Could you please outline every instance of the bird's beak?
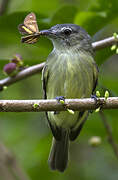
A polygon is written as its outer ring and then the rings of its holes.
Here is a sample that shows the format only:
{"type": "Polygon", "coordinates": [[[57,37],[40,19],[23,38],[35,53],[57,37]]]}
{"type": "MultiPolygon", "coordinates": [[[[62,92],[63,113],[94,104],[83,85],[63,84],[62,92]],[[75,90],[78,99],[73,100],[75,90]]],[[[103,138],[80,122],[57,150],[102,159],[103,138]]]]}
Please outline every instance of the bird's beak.
{"type": "Polygon", "coordinates": [[[49,36],[53,34],[50,29],[48,30],[44,30],[40,31],[40,35],[49,36]]]}

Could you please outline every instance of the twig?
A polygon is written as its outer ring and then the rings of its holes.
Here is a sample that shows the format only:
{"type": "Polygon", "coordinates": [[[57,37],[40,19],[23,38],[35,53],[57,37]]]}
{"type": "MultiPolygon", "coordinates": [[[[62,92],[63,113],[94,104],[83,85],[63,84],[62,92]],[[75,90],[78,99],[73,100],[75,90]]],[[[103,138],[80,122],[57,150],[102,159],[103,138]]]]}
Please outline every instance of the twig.
{"type": "Polygon", "coordinates": [[[20,72],[14,77],[10,77],[0,80],[0,89],[1,91],[4,86],[8,86],[16,82],[28,77],[40,72],[44,66],[45,63],[40,63],[42,64],[39,64],[29,67],[24,70],[23,70],[20,72]]]}
{"type": "Polygon", "coordinates": [[[9,0],[2,0],[1,4],[0,5],[0,16],[3,15],[7,8],[9,3],[9,0]]]}
{"type": "Polygon", "coordinates": [[[118,160],[118,146],[115,142],[112,134],[112,130],[109,124],[108,123],[106,118],[103,112],[101,110],[99,113],[102,120],[105,128],[108,136],[108,140],[112,147],[115,155],[116,155],[116,156],[118,160]]]}
{"type": "Polygon", "coordinates": [[[12,154],[12,153],[7,150],[3,144],[0,144],[0,177],[5,180],[29,180],[29,177],[23,172],[18,163],[16,159],[12,154]]]}
{"type": "Polygon", "coordinates": [[[105,48],[117,43],[118,41],[118,35],[116,38],[113,36],[99,41],[97,41],[93,43],[92,44],[93,48],[95,51],[98,50],[105,48]]]}
{"type": "Polygon", "coordinates": [[[98,108],[96,107],[102,106],[103,109],[118,109],[118,97],[109,97],[105,103],[105,98],[99,98],[99,104],[96,105],[96,104],[95,100],[91,98],[79,99],[67,99],[66,98],[65,103],[63,106],[62,104],[57,102],[58,101],[54,99],[46,100],[0,100],[0,112],[31,112],[48,111],[64,111],[68,108],[69,109],[75,110],[73,111],[80,110],[92,110],[98,108]]]}
{"type": "MultiPolygon", "coordinates": [[[[32,75],[42,71],[43,68],[45,64],[45,62],[43,62],[43,63],[32,66],[24,70],[23,70],[16,75],[16,76],[12,78],[10,77],[0,80],[0,90],[2,90],[4,86],[8,86],[27,77],[33,76],[32,75]]],[[[117,42],[117,38],[114,38],[114,36],[107,38],[103,40],[98,41],[93,43],[92,44],[94,50],[98,50],[112,45],[113,44],[117,42]]]]}

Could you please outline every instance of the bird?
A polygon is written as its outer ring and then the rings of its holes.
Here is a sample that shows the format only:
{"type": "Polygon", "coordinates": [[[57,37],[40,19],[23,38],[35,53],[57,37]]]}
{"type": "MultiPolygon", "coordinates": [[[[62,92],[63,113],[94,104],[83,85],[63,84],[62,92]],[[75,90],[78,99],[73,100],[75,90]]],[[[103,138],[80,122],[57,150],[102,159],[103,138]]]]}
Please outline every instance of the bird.
{"type": "MultiPolygon", "coordinates": [[[[65,98],[71,99],[80,98],[89,98],[94,93],[98,80],[98,68],[96,63],[94,60],[94,54],[92,46],[92,39],[88,33],[84,29],[78,25],[74,24],[58,24],[53,26],[49,29],[43,30],[40,31],[40,35],[44,36],[49,39],[50,39],[53,45],[53,48],[51,52],[48,56],[44,67],[42,73],[42,80],[44,96],[45,99],[55,99],[55,97],[58,101],[65,100],[65,98]]],[[[51,170],[56,170],[60,172],[64,172],[67,167],[68,161],[68,152],[70,141],[74,141],[77,138],[81,131],[85,122],[86,122],[89,112],[86,110],[82,111],[75,111],[73,115],[67,111],[55,112],[54,111],[46,112],[46,115],[50,129],[51,129],[53,137],[51,149],[49,156],[48,162],[51,170]]]]}

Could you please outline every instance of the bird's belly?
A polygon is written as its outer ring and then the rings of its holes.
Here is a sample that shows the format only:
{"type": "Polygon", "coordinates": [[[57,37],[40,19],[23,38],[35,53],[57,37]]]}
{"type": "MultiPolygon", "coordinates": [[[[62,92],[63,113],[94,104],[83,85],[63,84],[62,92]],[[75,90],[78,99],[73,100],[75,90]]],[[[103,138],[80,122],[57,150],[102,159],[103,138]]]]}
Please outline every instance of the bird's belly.
{"type": "Polygon", "coordinates": [[[86,65],[77,64],[77,65],[72,64],[72,65],[68,62],[66,62],[66,66],[62,62],[62,64],[57,67],[59,68],[52,69],[48,80],[47,89],[47,98],[50,99],[54,98],[58,96],[63,96],[66,98],[81,98],[90,97],[93,87],[93,69],[90,67],[89,67],[86,65]]]}
{"type": "MultiPolygon", "coordinates": [[[[58,96],[63,96],[70,99],[73,98],[81,98],[90,97],[93,87],[93,70],[91,64],[80,62],[78,60],[74,62],[69,61],[68,59],[66,60],[63,59],[63,61],[61,64],[59,61],[58,65],[56,62],[55,64],[51,66],[51,69],[48,81],[47,88],[47,99],[52,99],[57,97],[58,96]]],[[[59,112],[58,114],[54,114],[54,112],[48,112],[48,116],[50,121],[58,126],[60,126],[64,128],[69,128],[75,124],[78,118],[78,116],[79,112],[77,110],[73,115],[66,111],[67,112],[59,112]]]]}
{"type": "Polygon", "coordinates": [[[71,114],[67,111],[62,111],[64,112],[60,111],[62,112],[57,112],[57,114],[56,114],[53,112],[48,112],[48,116],[51,121],[52,124],[56,124],[56,126],[61,127],[67,129],[69,129],[70,127],[74,127],[73,126],[77,121],[78,117],[78,113],[80,113],[76,111],[76,112],[73,113],[75,114],[71,114]]]}

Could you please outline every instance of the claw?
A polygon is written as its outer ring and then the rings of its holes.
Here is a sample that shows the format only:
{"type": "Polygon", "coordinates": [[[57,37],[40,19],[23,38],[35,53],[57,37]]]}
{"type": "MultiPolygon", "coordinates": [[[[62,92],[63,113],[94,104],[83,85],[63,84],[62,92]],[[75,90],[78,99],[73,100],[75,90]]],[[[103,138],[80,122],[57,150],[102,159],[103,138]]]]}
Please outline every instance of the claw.
{"type": "Polygon", "coordinates": [[[60,114],[59,113],[59,111],[54,111],[54,115],[60,114]]]}
{"type": "Polygon", "coordinates": [[[93,110],[88,110],[89,113],[93,113],[93,110]]]}
{"type": "Polygon", "coordinates": [[[61,99],[63,101],[65,102],[65,97],[63,96],[58,96],[55,98],[59,103],[61,99]]]}
{"type": "Polygon", "coordinates": [[[91,95],[91,97],[93,100],[94,98],[96,105],[98,100],[96,95],[91,95]]]}
{"type": "MultiPolygon", "coordinates": [[[[64,104],[65,100],[64,96],[57,96],[55,99],[58,101],[58,103],[61,103],[64,104]],[[61,102],[61,101],[63,101],[61,102]],[[63,102],[63,103],[62,102],[63,102]]],[[[54,111],[54,115],[56,115],[60,113],[58,111],[54,111]]]]}
{"type": "MultiPolygon", "coordinates": [[[[100,103],[100,99],[96,97],[98,96],[94,95],[91,95],[91,99],[92,97],[95,101],[97,111],[96,112],[100,111],[102,108],[103,104],[100,103]]],[[[90,113],[94,112],[92,111],[94,110],[89,110],[90,113]]]]}
{"type": "MultiPolygon", "coordinates": [[[[91,95],[91,98],[95,100],[96,105],[97,107],[98,100],[96,95],[91,95]]],[[[93,113],[93,110],[90,110],[87,112],[92,113],[93,113]]]]}

